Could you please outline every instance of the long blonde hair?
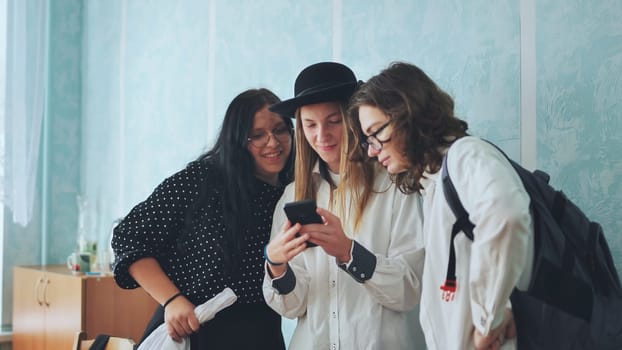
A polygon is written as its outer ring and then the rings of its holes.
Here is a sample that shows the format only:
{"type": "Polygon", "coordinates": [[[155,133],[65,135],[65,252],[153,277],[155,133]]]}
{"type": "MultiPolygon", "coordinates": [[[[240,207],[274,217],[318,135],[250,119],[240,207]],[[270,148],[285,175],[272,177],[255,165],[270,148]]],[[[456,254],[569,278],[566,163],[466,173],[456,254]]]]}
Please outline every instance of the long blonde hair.
{"type": "MultiPolygon", "coordinates": [[[[377,191],[387,189],[374,189],[374,181],[376,168],[372,162],[354,162],[349,160],[348,155],[349,154],[363,151],[356,143],[356,139],[347,124],[346,111],[346,106],[340,102],[340,111],[342,118],[342,136],[340,148],[340,158],[339,169],[340,181],[336,186],[327,175],[324,179],[329,182],[331,189],[330,193],[329,210],[334,211],[343,221],[352,222],[349,218],[354,214],[353,229],[357,230],[362,219],[365,208],[372,194],[377,191]],[[348,192],[351,196],[351,200],[346,203],[348,192]],[[333,209],[333,203],[337,205],[333,209]]],[[[319,183],[314,182],[313,173],[313,168],[318,161],[321,170],[322,167],[328,168],[326,164],[312,148],[304,135],[299,107],[295,114],[296,122],[296,156],[294,176],[295,180],[295,200],[310,199],[316,200],[319,183]]]]}

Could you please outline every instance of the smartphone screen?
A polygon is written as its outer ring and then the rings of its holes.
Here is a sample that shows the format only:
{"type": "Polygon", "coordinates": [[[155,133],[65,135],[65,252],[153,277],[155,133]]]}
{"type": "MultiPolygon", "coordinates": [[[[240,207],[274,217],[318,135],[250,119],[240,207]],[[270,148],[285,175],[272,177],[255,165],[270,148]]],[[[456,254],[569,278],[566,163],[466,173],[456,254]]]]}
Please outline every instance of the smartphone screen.
{"type": "MultiPolygon", "coordinates": [[[[284,204],[284,210],[288,219],[292,224],[299,223],[303,225],[315,223],[323,223],[322,219],[320,215],[316,213],[316,204],[314,200],[300,200],[302,201],[291,202],[284,204]]],[[[307,246],[310,247],[316,246],[316,244],[307,241],[307,246]]]]}

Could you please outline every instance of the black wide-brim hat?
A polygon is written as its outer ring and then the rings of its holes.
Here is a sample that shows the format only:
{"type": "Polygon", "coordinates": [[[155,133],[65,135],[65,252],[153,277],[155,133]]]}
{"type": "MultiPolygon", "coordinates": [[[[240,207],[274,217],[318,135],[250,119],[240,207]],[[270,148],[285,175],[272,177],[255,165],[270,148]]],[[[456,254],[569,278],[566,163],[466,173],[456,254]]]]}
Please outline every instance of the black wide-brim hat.
{"type": "Polygon", "coordinates": [[[342,64],[334,62],[320,62],[307,67],[301,71],[295,81],[294,92],[295,97],[273,105],[269,109],[274,112],[286,117],[294,118],[296,110],[301,106],[318,103],[338,101],[339,102],[347,102],[354,92],[357,86],[357,80],[352,70],[346,66],[342,64]]]}

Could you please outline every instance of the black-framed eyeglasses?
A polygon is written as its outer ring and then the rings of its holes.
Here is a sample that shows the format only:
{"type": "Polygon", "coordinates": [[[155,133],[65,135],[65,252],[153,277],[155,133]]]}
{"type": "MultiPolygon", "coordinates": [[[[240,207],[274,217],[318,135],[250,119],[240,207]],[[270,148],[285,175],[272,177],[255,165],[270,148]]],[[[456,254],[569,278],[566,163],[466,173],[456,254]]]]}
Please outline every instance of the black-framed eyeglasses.
{"type": "Polygon", "coordinates": [[[384,143],[388,142],[391,140],[390,136],[387,140],[382,140],[378,139],[377,135],[383,131],[386,127],[390,125],[392,121],[390,120],[381,126],[375,131],[371,134],[366,137],[362,134],[362,140],[359,145],[367,152],[369,147],[376,151],[380,151],[382,148],[384,143]]]}
{"type": "Polygon", "coordinates": [[[277,127],[271,131],[258,130],[250,134],[247,140],[249,143],[258,148],[262,148],[268,145],[271,136],[275,138],[279,143],[283,143],[291,141],[292,134],[292,130],[287,125],[283,125],[277,127]]]}

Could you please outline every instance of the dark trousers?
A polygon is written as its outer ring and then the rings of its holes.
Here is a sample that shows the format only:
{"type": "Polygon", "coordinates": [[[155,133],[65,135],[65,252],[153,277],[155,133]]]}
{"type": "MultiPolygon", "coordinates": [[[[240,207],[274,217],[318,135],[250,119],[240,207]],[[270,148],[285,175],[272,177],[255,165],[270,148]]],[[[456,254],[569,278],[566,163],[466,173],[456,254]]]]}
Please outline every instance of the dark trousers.
{"type": "MultiPolygon", "coordinates": [[[[265,304],[234,304],[216,314],[215,318],[202,324],[199,331],[190,336],[192,350],[229,349],[234,350],[284,350],[285,346],[281,330],[281,317],[265,304]]],[[[164,311],[163,307],[158,307],[148,324],[142,337],[141,342],[158,327],[164,322],[164,311]]]]}

